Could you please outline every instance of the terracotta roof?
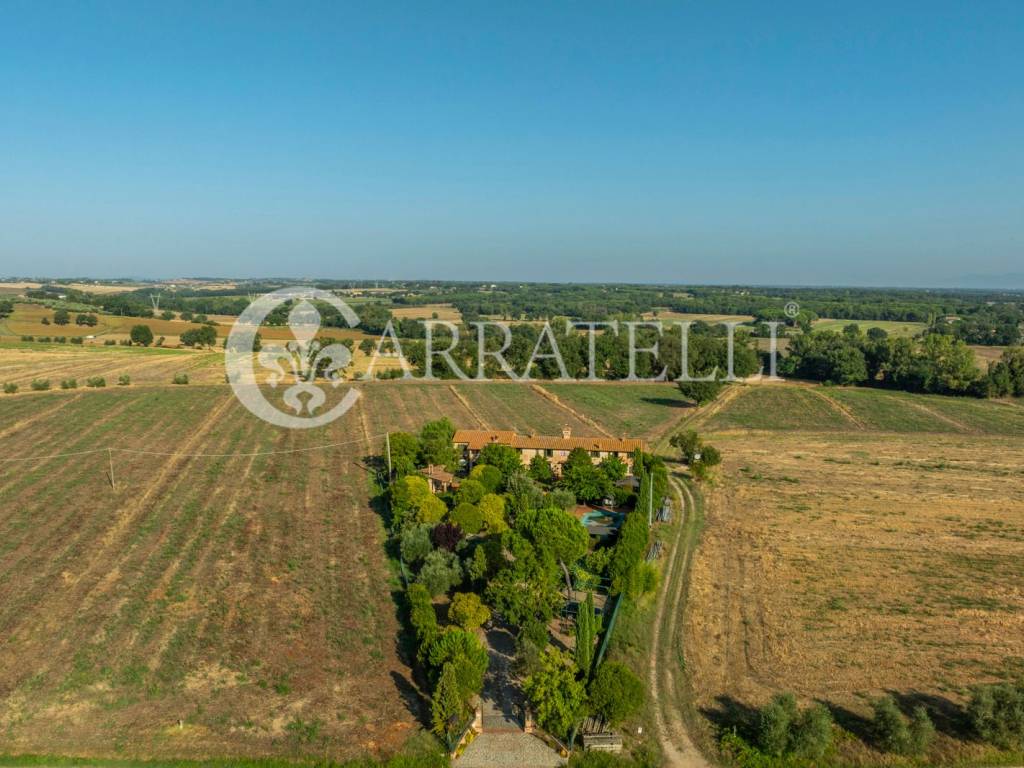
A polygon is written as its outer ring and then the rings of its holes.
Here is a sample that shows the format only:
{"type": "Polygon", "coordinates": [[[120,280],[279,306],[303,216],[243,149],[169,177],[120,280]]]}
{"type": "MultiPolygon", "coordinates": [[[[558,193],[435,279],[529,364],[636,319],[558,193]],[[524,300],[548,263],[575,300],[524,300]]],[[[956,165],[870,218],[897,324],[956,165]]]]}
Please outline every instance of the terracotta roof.
{"type": "Polygon", "coordinates": [[[488,444],[508,445],[516,449],[567,450],[582,448],[589,451],[622,452],[629,453],[637,449],[647,451],[645,440],[630,438],[537,436],[524,436],[511,431],[463,430],[456,430],[453,443],[467,445],[470,450],[479,450],[488,444]]]}
{"type": "Polygon", "coordinates": [[[446,471],[443,467],[431,465],[426,468],[419,469],[420,474],[440,482],[446,483],[450,483],[454,480],[454,475],[446,471]]]}

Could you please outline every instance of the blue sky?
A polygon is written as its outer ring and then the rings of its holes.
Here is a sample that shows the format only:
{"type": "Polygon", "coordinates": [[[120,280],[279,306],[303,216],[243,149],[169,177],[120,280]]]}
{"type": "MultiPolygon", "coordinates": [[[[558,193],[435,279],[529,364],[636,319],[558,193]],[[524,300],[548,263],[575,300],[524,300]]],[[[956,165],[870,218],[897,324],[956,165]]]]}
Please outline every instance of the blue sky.
{"type": "Polygon", "coordinates": [[[543,3],[456,2],[364,3],[5,2],[0,3],[0,274],[182,276],[309,275],[327,277],[913,285],[1024,284],[1024,5],[1019,2],[543,3]]]}

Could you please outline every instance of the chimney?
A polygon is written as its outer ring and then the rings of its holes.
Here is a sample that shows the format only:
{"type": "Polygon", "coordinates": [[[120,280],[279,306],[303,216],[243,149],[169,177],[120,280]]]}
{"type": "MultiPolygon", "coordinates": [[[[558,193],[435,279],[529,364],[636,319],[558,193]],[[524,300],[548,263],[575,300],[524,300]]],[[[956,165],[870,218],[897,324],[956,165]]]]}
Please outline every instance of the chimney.
{"type": "Polygon", "coordinates": [[[562,429],[562,439],[569,439],[571,436],[571,427],[568,425],[564,425],[562,429]]]}

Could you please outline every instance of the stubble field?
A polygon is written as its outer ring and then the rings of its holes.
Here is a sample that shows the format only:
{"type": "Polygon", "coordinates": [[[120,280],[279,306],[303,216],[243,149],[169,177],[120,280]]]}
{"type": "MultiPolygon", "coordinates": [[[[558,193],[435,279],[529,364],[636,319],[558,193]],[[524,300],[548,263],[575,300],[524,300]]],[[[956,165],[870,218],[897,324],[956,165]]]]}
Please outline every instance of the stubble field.
{"type": "MultiPolygon", "coordinates": [[[[363,396],[351,412],[325,429],[284,431],[256,419],[237,403],[227,385],[142,387],[0,396],[0,585],[0,726],[5,752],[140,757],[354,755],[395,751],[419,726],[423,703],[398,648],[399,624],[391,594],[397,583],[384,553],[382,521],[370,502],[375,490],[364,458],[381,450],[381,434],[392,429],[416,429],[426,420],[446,415],[457,425],[553,432],[568,423],[576,434],[602,434],[601,429],[532,387],[519,385],[381,382],[362,385],[363,396]]],[[[624,388],[620,397],[656,411],[663,408],[624,388]]]]}
{"type": "Polygon", "coordinates": [[[716,722],[761,704],[775,692],[791,690],[804,700],[826,701],[841,724],[864,736],[869,699],[890,691],[906,706],[923,701],[931,710],[941,733],[936,750],[960,756],[967,747],[952,738],[962,727],[956,711],[970,685],[1024,674],[1024,409],[1022,405],[861,390],[777,385],[736,389],[695,422],[725,456],[717,485],[707,493],[707,522],[694,564],[684,645],[699,710],[716,722]]]}

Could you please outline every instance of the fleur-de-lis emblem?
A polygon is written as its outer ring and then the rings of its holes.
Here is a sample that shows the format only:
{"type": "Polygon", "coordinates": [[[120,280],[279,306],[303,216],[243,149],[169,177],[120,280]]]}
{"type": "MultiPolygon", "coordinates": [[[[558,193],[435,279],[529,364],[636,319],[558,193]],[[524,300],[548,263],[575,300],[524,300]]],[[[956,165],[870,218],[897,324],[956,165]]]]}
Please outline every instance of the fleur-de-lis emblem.
{"type": "Polygon", "coordinates": [[[284,344],[265,345],[258,354],[258,363],[265,369],[269,370],[268,384],[275,389],[289,379],[295,381],[283,391],[282,400],[297,416],[305,411],[312,416],[327,399],[322,388],[315,383],[318,378],[323,378],[334,388],[342,382],[342,370],[351,363],[351,354],[347,347],[338,343],[323,345],[315,338],[321,326],[321,316],[315,306],[304,298],[295,304],[288,316],[288,323],[293,339],[284,344]],[[286,364],[291,372],[286,371],[286,364]]]}

